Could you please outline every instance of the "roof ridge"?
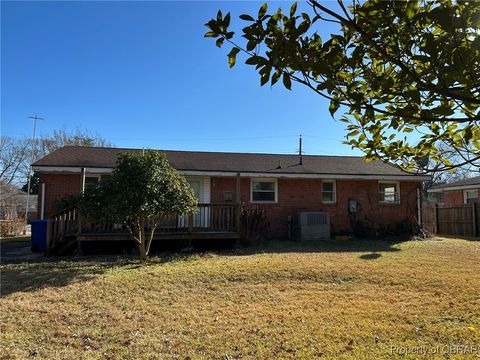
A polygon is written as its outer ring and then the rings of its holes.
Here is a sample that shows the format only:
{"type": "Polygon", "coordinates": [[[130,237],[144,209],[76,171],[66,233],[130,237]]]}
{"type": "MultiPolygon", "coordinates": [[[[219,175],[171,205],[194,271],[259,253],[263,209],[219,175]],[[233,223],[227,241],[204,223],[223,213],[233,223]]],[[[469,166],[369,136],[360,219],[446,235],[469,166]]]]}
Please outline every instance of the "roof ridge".
{"type": "Polygon", "coordinates": [[[449,182],[446,182],[441,184],[437,184],[431,187],[432,189],[449,187],[462,186],[466,182],[465,186],[472,185],[476,185],[475,181],[480,181],[480,176],[471,176],[473,177],[469,177],[449,182]]]}
{"type": "MultiPolygon", "coordinates": [[[[140,151],[144,150],[163,151],[173,152],[190,153],[204,153],[213,154],[246,155],[273,155],[291,156],[293,157],[301,155],[297,154],[275,153],[249,152],[240,152],[218,151],[196,150],[185,150],[165,149],[143,148],[132,148],[118,147],[96,146],[72,145],[67,145],[60,148],[56,150],[69,147],[70,148],[77,148],[98,149],[125,150],[140,151]]],[[[303,157],[330,157],[353,158],[363,158],[363,156],[349,155],[334,155],[312,154],[302,154],[303,157]]]]}
{"type": "MultiPolygon", "coordinates": [[[[323,155],[303,155],[303,164],[300,163],[298,154],[285,154],[205,151],[183,150],[151,149],[153,151],[164,152],[171,163],[176,169],[202,171],[233,171],[262,173],[267,172],[272,174],[282,172],[293,174],[360,174],[406,175],[415,177],[415,175],[406,173],[388,163],[379,160],[367,164],[364,158],[360,156],[323,155]]],[[[33,166],[86,167],[114,167],[120,153],[129,151],[139,153],[142,149],[137,148],[93,147],[72,145],[60,148],[32,164],[33,166]]]]}

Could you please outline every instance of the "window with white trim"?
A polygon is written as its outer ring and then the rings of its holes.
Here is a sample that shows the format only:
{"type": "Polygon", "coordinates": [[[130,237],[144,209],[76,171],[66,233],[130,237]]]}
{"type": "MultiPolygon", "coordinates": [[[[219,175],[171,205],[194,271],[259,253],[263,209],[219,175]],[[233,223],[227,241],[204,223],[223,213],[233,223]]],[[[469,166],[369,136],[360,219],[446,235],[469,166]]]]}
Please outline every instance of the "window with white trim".
{"type": "Polygon", "coordinates": [[[388,182],[384,181],[386,182],[379,182],[379,201],[383,203],[399,203],[400,201],[400,195],[399,188],[400,190],[399,182],[388,182]]]}
{"type": "Polygon", "coordinates": [[[323,180],[322,183],[322,203],[335,203],[336,201],[336,182],[333,180],[323,180]]]}
{"type": "Polygon", "coordinates": [[[259,202],[272,203],[277,201],[277,183],[276,179],[251,179],[251,202],[259,202]]]}
{"type": "Polygon", "coordinates": [[[85,187],[91,187],[96,185],[100,180],[100,176],[98,175],[88,175],[90,176],[85,176],[85,187]]]}
{"type": "Polygon", "coordinates": [[[476,190],[465,190],[464,193],[464,203],[467,204],[473,203],[477,203],[479,202],[478,191],[476,190]]]}

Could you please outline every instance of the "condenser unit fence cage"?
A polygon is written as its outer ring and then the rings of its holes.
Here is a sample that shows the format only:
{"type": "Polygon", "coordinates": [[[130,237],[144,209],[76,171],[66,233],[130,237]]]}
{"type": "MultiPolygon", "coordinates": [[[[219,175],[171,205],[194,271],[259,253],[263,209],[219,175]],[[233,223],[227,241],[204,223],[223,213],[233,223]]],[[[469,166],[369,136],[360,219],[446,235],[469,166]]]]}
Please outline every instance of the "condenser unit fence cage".
{"type": "Polygon", "coordinates": [[[326,240],[330,239],[330,221],[329,214],[325,212],[303,212],[293,215],[290,219],[290,239],[295,240],[307,241],[310,240],[326,240]]]}

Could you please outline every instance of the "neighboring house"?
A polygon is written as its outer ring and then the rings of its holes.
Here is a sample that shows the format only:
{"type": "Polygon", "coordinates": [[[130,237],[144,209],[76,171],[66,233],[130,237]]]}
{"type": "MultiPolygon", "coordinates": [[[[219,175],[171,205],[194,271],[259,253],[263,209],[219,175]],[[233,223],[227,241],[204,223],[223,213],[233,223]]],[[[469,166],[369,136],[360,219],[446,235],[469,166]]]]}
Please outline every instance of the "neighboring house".
{"type": "Polygon", "coordinates": [[[432,188],[428,189],[428,193],[438,194],[440,198],[438,202],[444,205],[453,205],[475,203],[480,202],[480,176],[477,176],[440,185],[433,186],[432,188]]]}
{"type": "MultiPolygon", "coordinates": [[[[429,180],[429,177],[406,174],[396,168],[378,161],[367,163],[360,157],[342,156],[307,156],[270,154],[171,151],[162,151],[173,167],[186,176],[196,193],[200,203],[210,204],[243,202],[257,205],[266,210],[272,236],[284,238],[288,236],[288,217],[300,212],[321,211],[329,213],[333,232],[352,230],[352,220],[365,221],[377,227],[411,223],[416,215],[417,203],[417,192],[423,180],[429,180]]],[[[110,173],[115,166],[120,152],[132,151],[139,152],[143,150],[135,149],[84,147],[63,147],[34,163],[32,168],[39,173],[39,187],[44,201],[39,203],[39,213],[47,217],[53,214],[59,201],[64,197],[81,191],[81,174],[85,174],[85,185],[95,183],[110,173]]]]}
{"type": "MultiPolygon", "coordinates": [[[[27,193],[12,185],[0,181],[0,220],[10,220],[20,218],[25,218],[27,199],[27,193]]],[[[28,201],[28,217],[31,218],[36,216],[37,206],[37,195],[30,195],[28,201]]]]}

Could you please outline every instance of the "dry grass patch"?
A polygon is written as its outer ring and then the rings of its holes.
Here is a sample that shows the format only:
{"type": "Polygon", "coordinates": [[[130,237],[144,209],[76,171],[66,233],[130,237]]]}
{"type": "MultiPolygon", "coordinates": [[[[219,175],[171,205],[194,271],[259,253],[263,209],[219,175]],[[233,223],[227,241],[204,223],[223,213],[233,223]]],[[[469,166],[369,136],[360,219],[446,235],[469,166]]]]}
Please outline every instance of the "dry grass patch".
{"type": "MultiPolygon", "coordinates": [[[[1,358],[89,359],[160,358],[266,358],[380,358],[405,357],[391,352],[391,347],[441,347],[457,344],[480,347],[480,242],[451,239],[441,239],[422,242],[407,242],[396,244],[363,241],[343,244],[315,244],[277,243],[249,252],[225,252],[154,258],[145,265],[126,260],[108,261],[47,262],[34,264],[4,265],[2,269],[1,358]]],[[[474,354],[450,354],[450,358],[479,358],[474,354]]]]}

